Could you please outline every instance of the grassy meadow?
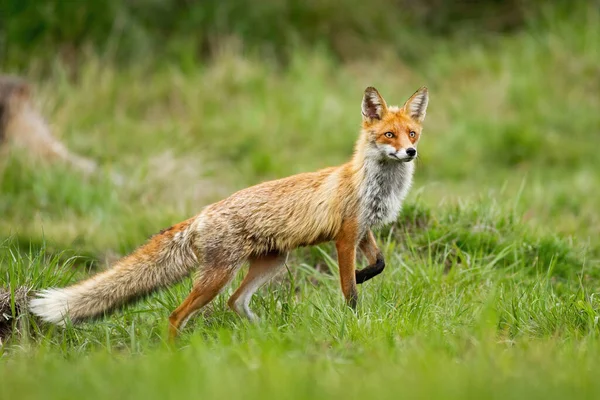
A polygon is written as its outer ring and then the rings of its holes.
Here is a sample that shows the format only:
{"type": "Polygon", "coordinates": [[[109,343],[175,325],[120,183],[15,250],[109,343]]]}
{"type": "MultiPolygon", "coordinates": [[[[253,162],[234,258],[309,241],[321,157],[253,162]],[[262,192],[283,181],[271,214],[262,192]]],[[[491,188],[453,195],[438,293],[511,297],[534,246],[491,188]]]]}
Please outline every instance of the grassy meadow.
{"type": "Polygon", "coordinates": [[[32,59],[26,67],[19,63],[6,71],[26,76],[35,83],[38,102],[54,131],[74,151],[99,161],[103,175],[87,179],[63,166],[38,166],[17,153],[0,163],[0,286],[14,291],[23,286],[34,289],[67,285],[102,269],[144,242],[151,234],[199,212],[202,207],[250,184],[346,162],[359,132],[361,95],[366,86],[375,85],[390,104],[402,104],[420,85],[430,88],[430,103],[420,144],[415,184],[397,222],[376,233],[388,265],[383,274],[359,287],[360,303],[355,313],[343,305],[333,245],[297,250],[287,262],[287,272],[259,291],[250,305],[262,319],[258,325],[247,324],[226,307],[226,301],[243,275],[187,326],[175,347],[165,344],[167,317],[189,292],[191,279],[106,317],[62,330],[15,311],[12,335],[0,345],[0,398],[173,398],[180,397],[244,399],[485,398],[598,398],[600,394],[600,156],[600,15],[596,9],[584,7],[566,16],[549,10],[528,21],[522,30],[478,40],[423,39],[411,59],[382,44],[371,56],[341,61],[327,49],[298,46],[284,63],[245,48],[242,40],[224,40],[209,61],[146,59],[119,65],[101,52],[86,51],[75,72],[66,63],[32,59]]]}

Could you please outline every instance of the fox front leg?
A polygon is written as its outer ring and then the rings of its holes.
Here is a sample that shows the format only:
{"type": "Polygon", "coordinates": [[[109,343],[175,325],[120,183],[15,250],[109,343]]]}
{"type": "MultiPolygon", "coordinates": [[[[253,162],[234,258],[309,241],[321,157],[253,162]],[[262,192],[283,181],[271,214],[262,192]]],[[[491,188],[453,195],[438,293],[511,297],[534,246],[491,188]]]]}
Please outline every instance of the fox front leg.
{"type": "Polygon", "coordinates": [[[373,233],[369,230],[364,236],[358,246],[367,259],[369,265],[361,270],[356,270],[356,283],[359,284],[363,283],[380,274],[385,269],[385,262],[383,256],[376,243],[373,233]]]}
{"type": "Polygon", "coordinates": [[[345,221],[341,230],[336,239],[336,246],[339,268],[341,288],[347,303],[351,308],[356,309],[358,298],[358,294],[356,286],[355,271],[356,253],[358,240],[357,225],[355,221],[345,221]]]}

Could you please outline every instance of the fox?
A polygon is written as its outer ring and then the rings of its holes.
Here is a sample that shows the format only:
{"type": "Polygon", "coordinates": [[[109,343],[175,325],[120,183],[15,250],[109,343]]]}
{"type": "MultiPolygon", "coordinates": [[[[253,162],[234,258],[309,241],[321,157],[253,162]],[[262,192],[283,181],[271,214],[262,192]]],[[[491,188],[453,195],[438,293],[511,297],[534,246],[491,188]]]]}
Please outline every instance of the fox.
{"type": "Polygon", "coordinates": [[[0,155],[4,158],[11,149],[21,149],[26,151],[27,155],[36,160],[53,163],[58,161],[66,164],[79,171],[85,176],[89,176],[98,172],[98,166],[95,161],[73,153],[60,141],[53,135],[47,122],[36,107],[32,99],[33,93],[31,85],[21,77],[9,75],[0,75],[0,155]]]}
{"type": "Polygon", "coordinates": [[[247,274],[226,303],[235,312],[253,323],[259,319],[248,306],[255,292],[283,269],[289,252],[299,247],[334,241],[337,254],[341,289],[347,305],[355,310],[358,299],[357,286],[383,273],[385,261],[372,230],[395,221],[412,183],[419,142],[429,100],[428,88],[422,86],[400,107],[388,105],[375,87],[366,87],[361,107],[362,127],[351,158],[346,164],[265,182],[238,191],[226,198],[203,208],[200,213],[155,234],[143,245],[116,262],[112,267],[89,278],[66,288],[51,288],[40,291],[29,302],[29,310],[45,322],[63,325],[68,321],[77,322],[102,315],[163,287],[173,284],[196,272],[191,292],[168,317],[168,339],[174,340],[192,316],[216,297],[232,280],[244,264],[249,264],[247,274]],[[356,270],[356,257],[360,250],[368,264],[361,270],[356,270]]]}

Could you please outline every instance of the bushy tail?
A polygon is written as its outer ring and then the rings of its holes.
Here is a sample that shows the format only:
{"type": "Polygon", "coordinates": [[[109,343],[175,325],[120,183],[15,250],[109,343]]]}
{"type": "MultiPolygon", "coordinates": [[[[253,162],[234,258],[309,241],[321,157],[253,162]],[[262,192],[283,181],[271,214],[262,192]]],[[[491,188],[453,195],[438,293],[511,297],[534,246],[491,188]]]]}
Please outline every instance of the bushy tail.
{"type": "Polygon", "coordinates": [[[197,263],[197,256],[193,248],[194,233],[191,225],[193,218],[173,226],[152,237],[147,243],[119,261],[111,268],[77,284],[61,289],[55,288],[43,290],[29,304],[30,311],[45,321],[63,326],[68,319],[75,322],[98,315],[132,301],[141,296],[180,280],[190,273],[197,263]]]}

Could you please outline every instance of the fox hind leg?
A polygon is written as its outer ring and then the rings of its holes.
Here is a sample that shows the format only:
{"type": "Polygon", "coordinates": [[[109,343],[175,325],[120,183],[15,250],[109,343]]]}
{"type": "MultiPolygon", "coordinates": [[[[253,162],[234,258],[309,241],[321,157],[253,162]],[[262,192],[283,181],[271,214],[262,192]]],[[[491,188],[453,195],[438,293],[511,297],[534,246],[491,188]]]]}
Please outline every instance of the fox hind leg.
{"type": "Polygon", "coordinates": [[[233,278],[237,269],[230,267],[226,268],[213,266],[204,268],[194,284],[190,294],[174,312],[169,316],[169,339],[173,340],[184,326],[187,321],[204,306],[214,299],[219,293],[233,278]]]}
{"type": "Polygon", "coordinates": [[[263,285],[276,275],[284,264],[287,257],[287,253],[271,253],[266,255],[261,256],[250,259],[250,264],[248,272],[239,288],[234,293],[228,301],[228,305],[237,313],[241,316],[248,318],[251,322],[256,322],[258,319],[254,313],[250,310],[249,305],[251,299],[254,293],[263,285]]]}

